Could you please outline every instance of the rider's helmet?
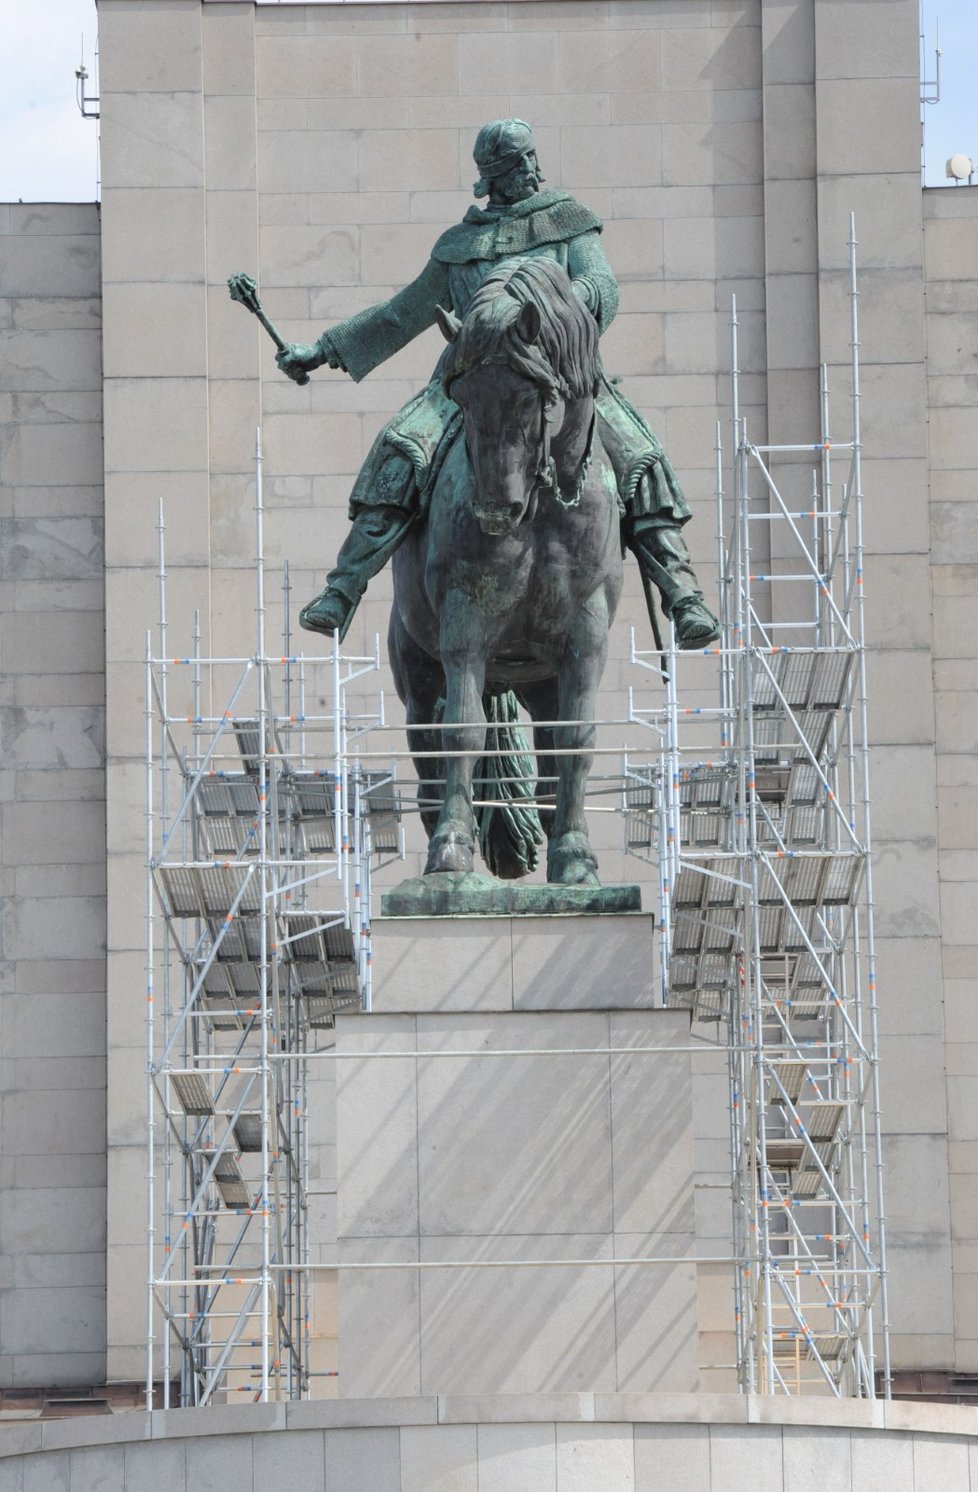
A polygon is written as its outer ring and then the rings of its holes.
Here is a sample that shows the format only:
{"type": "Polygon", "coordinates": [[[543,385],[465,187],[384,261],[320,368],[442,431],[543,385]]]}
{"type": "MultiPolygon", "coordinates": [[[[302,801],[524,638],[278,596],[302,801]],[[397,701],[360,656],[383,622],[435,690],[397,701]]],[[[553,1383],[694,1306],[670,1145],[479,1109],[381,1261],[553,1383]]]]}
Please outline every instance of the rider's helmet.
{"type": "Polygon", "coordinates": [[[489,193],[491,181],[508,173],[528,154],[536,151],[531,126],[521,119],[509,118],[489,122],[480,129],[474,146],[473,155],[481,177],[474,185],[475,197],[483,197],[489,193]]]}

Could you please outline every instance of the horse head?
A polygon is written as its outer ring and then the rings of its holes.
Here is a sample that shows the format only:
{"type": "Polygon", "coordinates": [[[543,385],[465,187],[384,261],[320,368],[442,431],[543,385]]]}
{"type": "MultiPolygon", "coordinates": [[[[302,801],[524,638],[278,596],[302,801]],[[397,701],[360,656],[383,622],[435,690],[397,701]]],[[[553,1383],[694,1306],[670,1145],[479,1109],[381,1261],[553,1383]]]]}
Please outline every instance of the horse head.
{"type": "Polygon", "coordinates": [[[437,321],[450,346],[441,367],[444,389],[463,411],[468,450],[475,478],[472,511],[484,534],[498,538],[513,532],[524,519],[537,488],[558,486],[550,439],[559,435],[570,408],[593,398],[597,380],[597,325],[571,289],[567,274],[551,260],[529,259],[487,277],[476,293],[463,322],[439,307],[437,321]]]}

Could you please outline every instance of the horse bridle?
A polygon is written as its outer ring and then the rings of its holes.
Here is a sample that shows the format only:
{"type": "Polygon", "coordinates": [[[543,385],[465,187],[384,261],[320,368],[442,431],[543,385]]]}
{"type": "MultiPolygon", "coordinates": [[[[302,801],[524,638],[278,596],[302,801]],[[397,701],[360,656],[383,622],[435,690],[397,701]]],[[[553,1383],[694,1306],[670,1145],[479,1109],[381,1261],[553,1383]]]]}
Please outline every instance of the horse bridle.
{"type": "Polygon", "coordinates": [[[575,489],[569,497],[565,497],[560,488],[556,463],[550,451],[550,422],[547,417],[547,411],[552,402],[551,397],[544,392],[541,397],[541,418],[542,424],[541,447],[541,460],[535,476],[538,484],[551,489],[554,499],[562,509],[569,510],[579,506],[593,457],[593,446],[595,426],[595,416],[593,412],[584,455],[575,489]]]}
{"type": "MultiPolygon", "coordinates": [[[[593,413],[585,451],[576,487],[572,495],[565,497],[561,490],[555,461],[551,453],[550,423],[546,413],[558,397],[567,402],[572,392],[562,379],[548,384],[539,383],[540,394],[541,456],[534,475],[535,486],[550,489],[555,500],[562,509],[569,510],[579,506],[593,457],[595,418],[593,413]]],[[[451,382],[480,367],[495,365],[513,367],[511,360],[504,355],[497,353],[483,356],[453,371],[451,382]]],[[[450,397],[450,388],[446,387],[446,393],[450,397]]]]}

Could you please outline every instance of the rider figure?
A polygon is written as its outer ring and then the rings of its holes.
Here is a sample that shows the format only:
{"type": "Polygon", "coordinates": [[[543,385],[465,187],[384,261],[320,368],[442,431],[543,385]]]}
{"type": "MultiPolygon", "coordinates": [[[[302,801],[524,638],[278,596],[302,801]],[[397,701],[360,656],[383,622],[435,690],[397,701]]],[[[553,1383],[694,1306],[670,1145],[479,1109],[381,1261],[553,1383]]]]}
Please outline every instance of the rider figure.
{"type": "MultiPolygon", "coordinates": [[[[435,322],[438,305],[463,318],[474,293],[487,275],[513,260],[541,254],[559,262],[603,333],[618,309],[618,287],[600,242],[601,220],[563,191],[544,190],[530,126],[518,119],[504,119],[483,126],[473,153],[480,175],[474,195],[489,198],[487,207],[471,207],[462,222],[439,237],[426,267],[412,283],[389,300],[341,322],[311,345],[295,344],[277,354],[278,365],[292,379],[326,364],[359,380],[435,322]]],[[[299,615],[305,629],[344,636],[369,580],[386,564],[425,505],[426,493],[461,422],[460,410],[444,393],[437,368],[431,382],[380,432],[356,482],[350,500],[351,529],[323,590],[299,615]]],[[[643,418],[604,377],[596,400],[597,427],[617,478],[623,540],[636,556],[644,578],[657,587],[681,648],[702,648],[719,637],[718,622],[703,601],[680,528],[692,515],[667,457],[643,418]]]]}

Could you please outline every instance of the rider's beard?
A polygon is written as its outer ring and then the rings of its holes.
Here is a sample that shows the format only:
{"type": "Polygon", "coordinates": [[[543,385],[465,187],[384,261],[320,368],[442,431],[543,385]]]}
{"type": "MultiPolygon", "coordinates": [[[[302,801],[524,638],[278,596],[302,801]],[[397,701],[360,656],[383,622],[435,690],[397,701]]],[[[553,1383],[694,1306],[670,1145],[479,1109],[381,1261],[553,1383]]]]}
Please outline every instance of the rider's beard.
{"type": "Polygon", "coordinates": [[[538,164],[528,165],[521,164],[495,184],[495,190],[491,192],[491,199],[508,205],[524,200],[537,192],[544,179],[538,164]]]}

